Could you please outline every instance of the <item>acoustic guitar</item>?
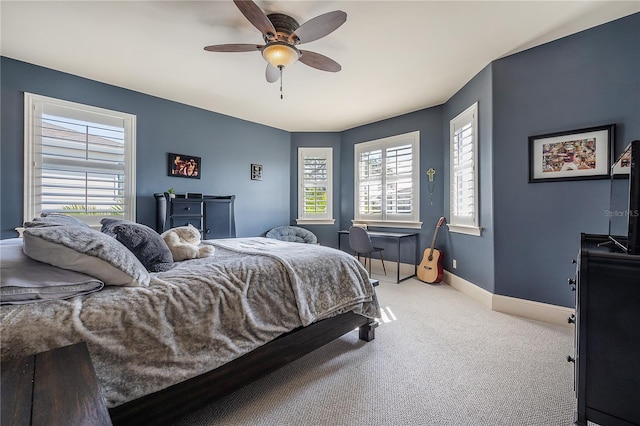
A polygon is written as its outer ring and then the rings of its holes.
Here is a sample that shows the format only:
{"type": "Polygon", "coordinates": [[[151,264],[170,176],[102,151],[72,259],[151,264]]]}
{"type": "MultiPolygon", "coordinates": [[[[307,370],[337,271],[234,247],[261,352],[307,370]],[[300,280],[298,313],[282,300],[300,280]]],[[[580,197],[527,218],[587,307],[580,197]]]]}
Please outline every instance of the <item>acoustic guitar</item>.
{"type": "Polygon", "coordinates": [[[438,222],[433,237],[431,247],[425,250],[424,253],[423,258],[418,268],[417,275],[420,280],[429,283],[439,283],[443,277],[443,266],[444,254],[435,248],[435,244],[439,228],[444,224],[445,218],[441,217],[438,222]]]}

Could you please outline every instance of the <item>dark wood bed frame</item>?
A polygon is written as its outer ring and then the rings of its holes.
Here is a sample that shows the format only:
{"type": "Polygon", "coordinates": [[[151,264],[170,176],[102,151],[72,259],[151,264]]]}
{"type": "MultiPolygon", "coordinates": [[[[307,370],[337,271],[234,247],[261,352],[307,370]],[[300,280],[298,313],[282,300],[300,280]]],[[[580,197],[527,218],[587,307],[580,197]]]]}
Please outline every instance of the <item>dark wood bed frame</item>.
{"type": "Polygon", "coordinates": [[[348,312],[292,331],[216,369],[180,383],[113,408],[108,411],[114,425],[157,425],[166,424],[181,416],[229,394],[323,346],[352,330],[359,329],[359,339],[369,342],[375,338],[374,330],[379,324],[375,321],[352,312],[348,312]]]}
{"type": "MultiPolygon", "coordinates": [[[[290,363],[353,330],[359,328],[359,339],[369,342],[375,338],[374,330],[379,324],[375,321],[352,312],[348,312],[292,331],[216,369],[121,405],[108,410],[114,425],[156,425],[167,424],[185,414],[223,397],[260,378],[290,363]]],[[[235,196],[200,195],[196,200],[202,200],[203,232],[205,238],[235,238],[234,200],[235,196]]],[[[156,228],[159,233],[167,229],[169,221],[171,199],[167,193],[156,193],[156,228]]],[[[178,201],[186,195],[176,195],[178,201]]]]}

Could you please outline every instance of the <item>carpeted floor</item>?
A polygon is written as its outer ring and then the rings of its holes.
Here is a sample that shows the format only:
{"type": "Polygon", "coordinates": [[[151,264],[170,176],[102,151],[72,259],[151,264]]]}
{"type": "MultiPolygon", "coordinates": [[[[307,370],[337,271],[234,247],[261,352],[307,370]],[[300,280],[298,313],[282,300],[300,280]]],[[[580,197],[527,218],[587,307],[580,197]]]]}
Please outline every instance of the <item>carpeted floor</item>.
{"type": "Polygon", "coordinates": [[[384,313],[374,341],[367,343],[358,340],[358,332],[352,332],[274,373],[181,419],[176,425],[298,425],[303,426],[328,425],[417,425],[572,426],[575,402],[573,388],[573,365],[566,362],[566,356],[573,353],[573,332],[571,328],[547,324],[491,311],[445,284],[429,285],[412,279],[398,284],[381,281],[377,291],[384,313]]]}

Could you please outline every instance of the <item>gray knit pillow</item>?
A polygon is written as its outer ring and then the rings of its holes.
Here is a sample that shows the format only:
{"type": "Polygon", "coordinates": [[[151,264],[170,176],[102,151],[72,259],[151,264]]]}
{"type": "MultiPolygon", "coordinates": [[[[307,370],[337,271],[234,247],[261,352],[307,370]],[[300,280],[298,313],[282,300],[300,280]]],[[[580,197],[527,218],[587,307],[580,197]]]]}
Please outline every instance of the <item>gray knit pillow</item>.
{"type": "Polygon", "coordinates": [[[170,250],[166,243],[158,233],[152,229],[144,225],[125,220],[109,218],[105,218],[101,220],[102,228],[102,232],[115,238],[132,252],[145,267],[149,272],[161,272],[169,270],[173,265],[173,258],[170,250]]]}
{"type": "Polygon", "coordinates": [[[41,217],[37,217],[30,221],[24,223],[24,228],[38,227],[57,226],[70,225],[81,226],[89,228],[89,225],[88,225],[76,217],[68,215],[57,213],[43,213],[41,217]]]}

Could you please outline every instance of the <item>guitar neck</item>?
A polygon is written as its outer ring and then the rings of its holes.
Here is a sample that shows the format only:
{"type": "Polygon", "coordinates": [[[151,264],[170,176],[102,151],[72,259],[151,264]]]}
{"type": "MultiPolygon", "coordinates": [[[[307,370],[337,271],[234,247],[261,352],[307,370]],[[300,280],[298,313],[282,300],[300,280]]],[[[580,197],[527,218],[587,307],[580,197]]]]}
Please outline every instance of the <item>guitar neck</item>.
{"type": "Polygon", "coordinates": [[[433,237],[430,249],[430,256],[434,255],[433,254],[433,251],[435,247],[435,243],[437,238],[438,229],[440,228],[436,228],[436,230],[433,237]]]}
{"type": "Polygon", "coordinates": [[[429,258],[431,258],[433,254],[433,252],[435,248],[435,244],[440,226],[444,223],[444,217],[442,217],[438,222],[438,223],[435,230],[431,245],[429,254],[429,258]]]}

